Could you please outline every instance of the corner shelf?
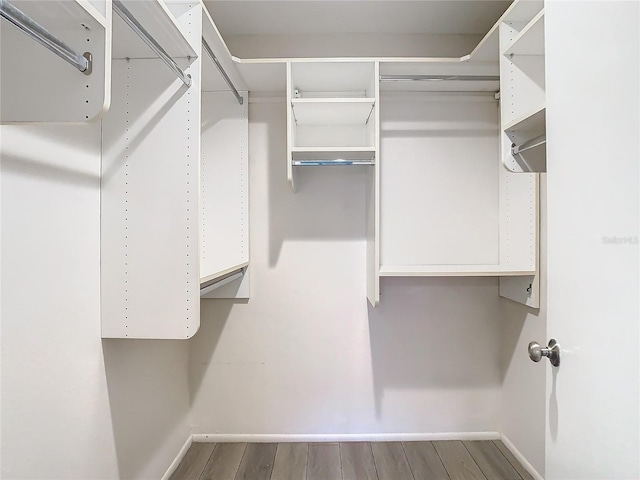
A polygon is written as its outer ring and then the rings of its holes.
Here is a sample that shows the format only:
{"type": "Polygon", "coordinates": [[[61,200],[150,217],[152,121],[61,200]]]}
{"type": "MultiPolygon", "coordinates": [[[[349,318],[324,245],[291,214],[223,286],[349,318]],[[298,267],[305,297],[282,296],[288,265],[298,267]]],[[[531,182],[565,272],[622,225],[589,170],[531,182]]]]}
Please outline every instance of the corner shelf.
{"type": "Polygon", "coordinates": [[[544,55],[544,8],[521,30],[508,47],[504,50],[503,55],[544,55]]]}

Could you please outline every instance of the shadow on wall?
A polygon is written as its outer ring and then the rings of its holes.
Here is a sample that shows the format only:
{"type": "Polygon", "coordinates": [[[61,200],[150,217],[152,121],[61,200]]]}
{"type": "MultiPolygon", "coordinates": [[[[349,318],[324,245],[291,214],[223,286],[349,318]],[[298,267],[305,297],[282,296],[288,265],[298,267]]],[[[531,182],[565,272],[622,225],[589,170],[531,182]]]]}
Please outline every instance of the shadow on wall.
{"type": "Polygon", "coordinates": [[[197,334],[187,341],[190,359],[188,367],[190,395],[190,408],[199,392],[206,374],[208,366],[212,359],[217,346],[221,338],[226,324],[234,304],[247,304],[249,299],[201,299],[201,324],[197,334]]]}
{"type": "Polygon", "coordinates": [[[123,479],[156,477],[158,471],[164,472],[190,433],[189,401],[186,375],[187,363],[187,342],[168,340],[103,339],[102,343],[111,416],[119,475],[123,479]],[[153,464],[155,458],[163,460],[170,459],[166,465],[153,464]]]}
{"type": "Polygon", "coordinates": [[[372,365],[377,419],[381,419],[385,393],[389,389],[460,390],[493,389],[501,387],[498,369],[499,356],[496,351],[500,340],[493,335],[498,331],[499,317],[497,294],[497,278],[461,277],[390,277],[382,279],[381,287],[382,297],[378,308],[368,307],[372,365]]]}
{"type": "Polygon", "coordinates": [[[277,104],[268,109],[252,109],[251,114],[252,124],[262,123],[269,132],[260,139],[266,141],[267,145],[251,145],[251,149],[257,148],[266,150],[268,174],[268,188],[269,216],[268,220],[269,236],[269,267],[276,267],[285,241],[290,240],[330,241],[335,240],[363,240],[365,236],[365,226],[366,214],[364,208],[366,196],[366,185],[368,171],[366,166],[328,167],[294,167],[295,193],[287,179],[286,122],[285,104],[277,104]],[[354,198],[359,199],[354,205],[354,198]]]}

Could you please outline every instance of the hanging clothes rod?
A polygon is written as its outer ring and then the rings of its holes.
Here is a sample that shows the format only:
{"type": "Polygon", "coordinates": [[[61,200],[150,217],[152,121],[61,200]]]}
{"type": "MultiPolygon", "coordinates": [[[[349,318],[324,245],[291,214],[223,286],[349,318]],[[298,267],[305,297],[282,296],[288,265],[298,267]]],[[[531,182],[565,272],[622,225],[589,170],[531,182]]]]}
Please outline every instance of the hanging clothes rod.
{"type": "Polygon", "coordinates": [[[241,96],[229,77],[217,58],[204,38],[202,38],[202,44],[205,51],[209,56],[232,91],[238,101],[240,105],[243,105],[244,100],[242,96],[241,96]]]}
{"type": "Polygon", "coordinates": [[[233,281],[243,277],[245,272],[246,267],[244,267],[233,271],[221,277],[205,283],[201,285],[200,292],[201,297],[206,295],[210,293],[216,289],[233,281]]]}
{"type": "Polygon", "coordinates": [[[92,71],[92,57],[90,51],[80,54],[52,34],[45,28],[29,17],[20,10],[6,0],[0,0],[0,16],[18,28],[28,36],[42,45],[78,69],[78,70],[86,75],[90,75],[92,71]]]}
{"type": "Polygon", "coordinates": [[[123,4],[121,0],[112,0],[113,9],[122,19],[164,62],[178,77],[187,87],[190,87],[192,82],[190,75],[184,73],[182,69],[177,64],[156,41],[151,35],[137,20],[123,4]]]}
{"type": "Polygon", "coordinates": [[[293,166],[343,166],[360,165],[371,166],[375,165],[375,160],[348,160],[338,159],[336,160],[294,160],[292,163],[293,166]]]}
{"type": "Polygon", "coordinates": [[[499,81],[500,77],[499,76],[479,75],[380,75],[380,82],[411,81],[499,81]]]}
{"type": "Polygon", "coordinates": [[[517,145],[513,144],[511,150],[513,156],[518,155],[529,150],[542,145],[546,143],[546,135],[542,135],[528,141],[521,144],[522,145],[517,145]]]}

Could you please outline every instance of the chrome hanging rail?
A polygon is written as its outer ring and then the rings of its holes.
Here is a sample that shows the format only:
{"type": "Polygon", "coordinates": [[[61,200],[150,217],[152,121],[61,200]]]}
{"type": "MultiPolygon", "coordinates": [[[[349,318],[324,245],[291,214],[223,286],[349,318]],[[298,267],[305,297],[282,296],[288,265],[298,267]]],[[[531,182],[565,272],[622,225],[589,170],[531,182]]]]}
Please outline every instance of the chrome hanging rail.
{"type": "Polygon", "coordinates": [[[511,148],[512,155],[518,155],[523,153],[531,149],[544,145],[546,142],[546,135],[542,135],[523,143],[520,145],[513,144],[511,148]]]}
{"type": "Polygon", "coordinates": [[[187,87],[190,87],[192,82],[190,75],[184,73],[182,69],[177,64],[166,52],[149,33],[137,20],[123,4],[121,0],[112,0],[113,9],[122,19],[158,56],[177,76],[187,87]]]}
{"type": "Polygon", "coordinates": [[[499,81],[500,77],[498,76],[482,75],[380,75],[380,82],[403,81],[499,81]]]}
{"type": "Polygon", "coordinates": [[[202,44],[205,51],[209,56],[232,91],[241,106],[244,102],[243,96],[241,96],[229,77],[217,58],[204,38],[202,38],[202,44]]]}
{"type": "Polygon", "coordinates": [[[78,70],[86,75],[90,75],[92,70],[92,58],[91,53],[87,52],[81,54],[75,51],[61,40],[52,35],[48,30],[29,17],[16,7],[6,0],[0,0],[0,16],[15,26],[27,35],[78,69],[78,70]]]}

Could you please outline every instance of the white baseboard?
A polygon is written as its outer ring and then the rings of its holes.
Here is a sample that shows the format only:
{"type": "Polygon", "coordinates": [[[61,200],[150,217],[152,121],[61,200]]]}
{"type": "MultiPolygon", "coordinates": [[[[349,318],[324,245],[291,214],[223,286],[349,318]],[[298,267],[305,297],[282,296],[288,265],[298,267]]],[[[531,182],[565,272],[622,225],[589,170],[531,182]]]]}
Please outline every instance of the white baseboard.
{"type": "Polygon", "coordinates": [[[256,443],[303,442],[330,442],[377,441],[427,441],[450,440],[497,440],[501,438],[499,432],[454,432],[452,433],[374,433],[352,434],[229,434],[196,434],[192,436],[194,442],[202,443],[213,442],[252,442],[256,443]]]}
{"type": "Polygon", "coordinates": [[[194,436],[190,435],[176,457],[167,470],[163,476],[161,480],[169,480],[170,477],[175,471],[184,457],[191,446],[193,442],[193,437],[194,436]]]}
{"type": "Polygon", "coordinates": [[[530,463],[526,459],[506,436],[503,433],[500,438],[503,443],[511,452],[527,471],[527,472],[531,474],[535,480],[545,480],[530,463]]]}

